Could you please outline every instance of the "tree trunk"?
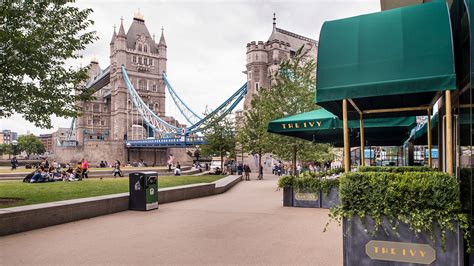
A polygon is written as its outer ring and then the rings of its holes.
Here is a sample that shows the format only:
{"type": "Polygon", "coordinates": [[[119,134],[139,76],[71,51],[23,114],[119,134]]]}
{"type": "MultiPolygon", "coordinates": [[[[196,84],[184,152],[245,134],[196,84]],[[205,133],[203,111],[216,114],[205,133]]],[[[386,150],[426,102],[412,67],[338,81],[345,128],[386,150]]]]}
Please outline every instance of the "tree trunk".
{"type": "Polygon", "coordinates": [[[221,172],[224,173],[224,164],[223,157],[223,153],[221,150],[220,154],[221,162],[221,172]]]}
{"type": "Polygon", "coordinates": [[[295,176],[299,174],[296,171],[297,167],[296,166],[297,152],[297,148],[295,144],[293,147],[293,157],[292,161],[293,165],[293,173],[295,176]]]}
{"type": "Polygon", "coordinates": [[[262,179],[263,179],[263,169],[261,173],[260,171],[262,158],[262,152],[260,148],[259,153],[259,162],[257,172],[258,170],[258,177],[262,179]]]}

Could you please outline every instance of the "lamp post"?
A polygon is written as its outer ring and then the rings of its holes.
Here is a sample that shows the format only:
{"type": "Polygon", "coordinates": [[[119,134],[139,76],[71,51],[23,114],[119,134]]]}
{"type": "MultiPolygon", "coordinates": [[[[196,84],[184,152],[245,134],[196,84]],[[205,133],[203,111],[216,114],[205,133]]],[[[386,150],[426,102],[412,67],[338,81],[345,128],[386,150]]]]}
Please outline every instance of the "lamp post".
{"type": "Polygon", "coordinates": [[[127,163],[130,162],[130,151],[131,143],[127,141],[126,143],[127,153],[127,163]]]}
{"type": "Polygon", "coordinates": [[[18,144],[18,141],[16,140],[14,140],[11,142],[12,144],[13,155],[16,156],[16,148],[18,144]]]}

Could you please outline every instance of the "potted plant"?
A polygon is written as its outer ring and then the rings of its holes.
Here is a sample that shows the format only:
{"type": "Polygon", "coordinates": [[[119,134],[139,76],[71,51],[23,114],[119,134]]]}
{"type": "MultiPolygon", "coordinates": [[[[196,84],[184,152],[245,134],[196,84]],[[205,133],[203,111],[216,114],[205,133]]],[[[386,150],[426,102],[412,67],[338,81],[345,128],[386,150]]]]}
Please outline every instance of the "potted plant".
{"type": "Polygon", "coordinates": [[[420,264],[441,265],[462,265],[463,237],[469,242],[468,221],[466,215],[462,214],[459,191],[459,183],[455,178],[449,175],[429,170],[422,172],[409,171],[405,169],[373,172],[357,172],[345,174],[340,180],[339,191],[342,205],[331,207],[330,218],[343,224],[343,233],[344,265],[412,265],[416,263],[420,264]]]}

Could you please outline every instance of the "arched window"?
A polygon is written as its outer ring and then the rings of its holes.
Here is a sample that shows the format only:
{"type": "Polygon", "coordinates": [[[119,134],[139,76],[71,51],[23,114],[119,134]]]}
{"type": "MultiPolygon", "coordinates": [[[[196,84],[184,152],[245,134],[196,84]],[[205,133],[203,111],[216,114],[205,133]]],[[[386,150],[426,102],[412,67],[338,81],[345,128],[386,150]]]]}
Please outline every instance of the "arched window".
{"type": "Polygon", "coordinates": [[[159,111],[159,104],[157,103],[156,102],[153,106],[153,110],[155,111],[159,111]]]}
{"type": "Polygon", "coordinates": [[[146,58],[144,58],[144,65],[148,65],[148,59],[146,58]]]}
{"type": "Polygon", "coordinates": [[[144,45],[144,52],[147,53],[148,52],[148,48],[147,45],[144,45]]]}
{"type": "Polygon", "coordinates": [[[140,80],[139,83],[139,90],[146,90],[146,81],[144,80],[140,80]]]}
{"type": "Polygon", "coordinates": [[[140,51],[142,51],[142,46],[140,43],[138,46],[138,51],[142,52],[140,51]]]}

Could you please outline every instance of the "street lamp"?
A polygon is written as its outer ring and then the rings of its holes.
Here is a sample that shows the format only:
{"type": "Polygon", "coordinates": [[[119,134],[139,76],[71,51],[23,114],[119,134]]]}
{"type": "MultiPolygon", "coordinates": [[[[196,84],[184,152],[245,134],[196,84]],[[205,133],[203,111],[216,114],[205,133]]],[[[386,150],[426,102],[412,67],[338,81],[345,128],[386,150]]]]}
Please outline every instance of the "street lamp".
{"type": "Polygon", "coordinates": [[[130,162],[130,150],[131,144],[130,142],[126,142],[127,154],[127,163],[130,162]]]}
{"type": "Polygon", "coordinates": [[[18,141],[17,140],[13,140],[12,142],[13,150],[13,154],[15,157],[16,153],[16,148],[18,144],[18,141]]]}

